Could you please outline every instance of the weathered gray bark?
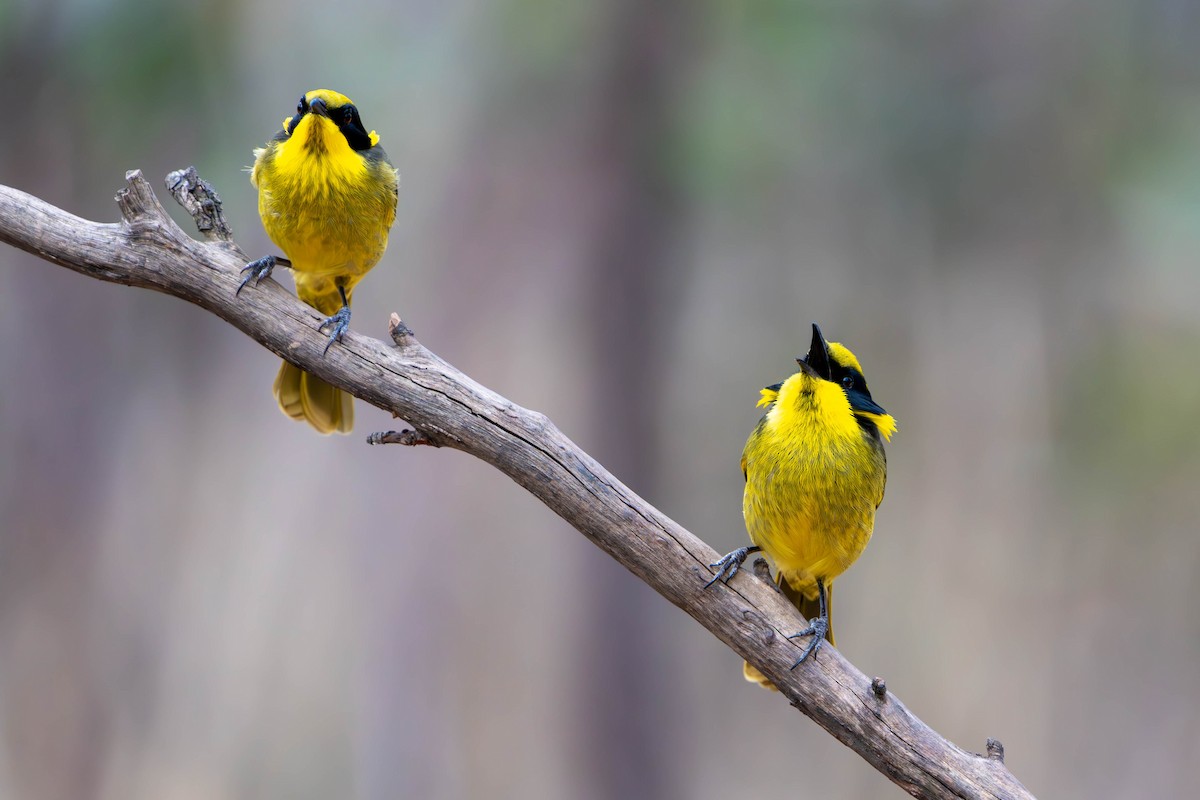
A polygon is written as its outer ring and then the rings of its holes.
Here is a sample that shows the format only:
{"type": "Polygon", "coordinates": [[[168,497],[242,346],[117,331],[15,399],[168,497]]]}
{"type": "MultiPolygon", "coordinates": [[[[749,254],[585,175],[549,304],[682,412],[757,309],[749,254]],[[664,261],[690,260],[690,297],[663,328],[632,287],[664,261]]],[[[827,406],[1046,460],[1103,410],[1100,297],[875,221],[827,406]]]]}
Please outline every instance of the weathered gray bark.
{"type": "Polygon", "coordinates": [[[877,686],[828,645],[798,669],[791,669],[805,641],[785,638],[805,624],[785,599],[746,570],[726,585],[703,589],[718,554],[628,489],[554,427],[544,415],[521,408],[469,378],[425,348],[395,319],[392,345],[351,332],[324,356],[325,335],[317,330],[321,317],[273,281],[233,294],[247,257],[235,245],[209,190],[191,173],[173,173],[167,183],[198,221],[207,242],[193,240],[170,219],[139,172],[134,171],[117,197],[123,220],[115,225],[85,221],[17,190],[0,185],[0,240],[70,269],[106,281],[152,289],[186,299],[224,319],[278,355],[367,402],[409,421],[421,434],[399,440],[455,448],[478,457],[510,476],[610,555],[766,674],[795,706],[913,796],[933,798],[1032,798],[1003,764],[1000,746],[989,742],[987,756],[963,751],[930,729],[881,686],[877,686]]]}

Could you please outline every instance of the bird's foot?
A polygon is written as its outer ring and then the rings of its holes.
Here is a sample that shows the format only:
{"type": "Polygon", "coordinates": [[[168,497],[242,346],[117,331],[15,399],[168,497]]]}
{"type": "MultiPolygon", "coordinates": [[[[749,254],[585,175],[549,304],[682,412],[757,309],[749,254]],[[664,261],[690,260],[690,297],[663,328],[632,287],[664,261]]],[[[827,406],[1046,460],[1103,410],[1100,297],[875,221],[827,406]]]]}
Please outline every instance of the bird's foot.
{"type": "Polygon", "coordinates": [[[827,618],[819,617],[810,621],[808,627],[797,633],[787,636],[791,639],[807,636],[812,637],[805,650],[799,658],[790,669],[794,669],[802,663],[811,655],[815,653],[825,641],[825,637],[828,631],[829,624],[827,618]]]}
{"type": "Polygon", "coordinates": [[[762,550],[757,546],[748,546],[734,550],[722,557],[719,561],[713,563],[709,566],[717,569],[717,573],[703,588],[707,588],[718,581],[727,582],[737,573],[747,557],[752,553],[762,550]]]}
{"type": "Polygon", "coordinates": [[[234,295],[240,295],[241,290],[252,281],[256,287],[261,281],[269,276],[276,265],[278,259],[274,256],[269,255],[249,263],[249,264],[240,271],[244,275],[234,295]]]}
{"type": "Polygon", "coordinates": [[[325,319],[317,330],[324,332],[326,329],[330,329],[330,335],[323,351],[323,356],[335,341],[341,341],[345,333],[349,328],[351,313],[349,306],[344,306],[333,315],[325,319]]]}

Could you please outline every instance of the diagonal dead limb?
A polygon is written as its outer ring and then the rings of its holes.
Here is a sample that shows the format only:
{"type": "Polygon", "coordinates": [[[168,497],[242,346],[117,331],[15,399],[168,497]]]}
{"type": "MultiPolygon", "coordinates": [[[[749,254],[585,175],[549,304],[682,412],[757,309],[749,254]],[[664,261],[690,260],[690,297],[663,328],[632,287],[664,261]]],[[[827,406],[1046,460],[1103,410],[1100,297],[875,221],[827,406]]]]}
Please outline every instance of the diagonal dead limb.
{"type": "Polygon", "coordinates": [[[218,223],[219,207],[199,201],[194,207],[213,218],[204,243],[189,237],[169,218],[140,172],[133,171],[117,196],[122,221],[112,225],[83,220],[20,191],[0,186],[0,240],[93,278],[172,294],[216,314],[282,358],[365,401],[404,419],[437,444],[469,453],[500,469],[667,599],[682,609],[764,674],[791,703],[911,795],[932,798],[1032,798],[1005,766],[995,745],[986,757],[957,748],[918,719],[889,691],[883,704],[869,679],[831,647],[796,671],[789,670],[801,650],[784,633],[799,628],[797,611],[774,588],[746,575],[705,591],[717,553],[622,484],[556,428],[544,415],[522,408],[469,378],[420,344],[397,317],[391,326],[392,345],[348,331],[343,344],[322,357],[326,337],[317,331],[318,313],[272,281],[265,281],[250,298],[234,296],[246,257],[218,223]]]}

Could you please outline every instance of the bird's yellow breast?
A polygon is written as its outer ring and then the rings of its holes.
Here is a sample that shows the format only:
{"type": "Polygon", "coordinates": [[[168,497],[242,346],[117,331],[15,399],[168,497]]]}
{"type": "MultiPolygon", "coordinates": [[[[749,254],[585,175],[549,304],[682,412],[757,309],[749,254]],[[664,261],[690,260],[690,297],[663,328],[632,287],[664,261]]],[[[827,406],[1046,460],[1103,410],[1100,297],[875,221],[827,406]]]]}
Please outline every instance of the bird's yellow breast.
{"type": "Polygon", "coordinates": [[[386,249],[389,229],[395,218],[397,175],[384,156],[370,157],[349,147],[339,129],[327,119],[309,113],[299,120],[287,139],[273,141],[257,151],[251,179],[259,191],[259,212],[268,235],[292,262],[298,277],[313,279],[345,278],[350,285],[376,264],[386,249]]]}
{"type": "Polygon", "coordinates": [[[750,539],[762,548],[793,586],[815,597],[815,580],[818,576],[827,582],[839,575],[863,552],[872,534],[876,509],[882,499],[886,477],[886,464],[881,444],[861,428],[840,385],[799,372],[783,383],[770,408],[750,437],[743,452],[743,468],[746,476],[743,509],[750,539]]]}

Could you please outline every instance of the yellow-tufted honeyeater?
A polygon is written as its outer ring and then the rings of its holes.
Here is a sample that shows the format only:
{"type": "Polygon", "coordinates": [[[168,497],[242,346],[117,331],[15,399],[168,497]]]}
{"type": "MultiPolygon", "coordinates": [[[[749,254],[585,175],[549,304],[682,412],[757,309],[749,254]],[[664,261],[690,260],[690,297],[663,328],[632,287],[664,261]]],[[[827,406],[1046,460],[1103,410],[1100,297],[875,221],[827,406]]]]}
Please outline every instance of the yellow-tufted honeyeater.
{"type": "MultiPolygon", "coordinates": [[[[886,459],[883,442],[895,432],[896,421],[872,400],[858,359],[840,343],[826,341],[815,323],[809,353],[796,361],[801,369],[786,380],[762,390],[759,406],[768,409],[747,440],[741,462],[745,479],[743,513],[752,546],[735,550],[711,566],[719,568],[711,583],[731,578],[749,554],[761,550],[775,563],[777,585],[809,622],[808,627],[788,638],[813,637],[793,668],[818,649],[824,638],[835,642],[829,616],[833,581],[861,555],[872,535],[876,510],[883,499],[886,479],[886,459]]],[[[748,663],[743,667],[746,679],[769,688],[775,688],[764,675],[748,663]]]]}
{"type": "MultiPolygon", "coordinates": [[[[349,329],[352,288],[382,258],[397,211],[398,176],[373,131],[367,132],[351,99],[339,93],[319,88],[301,96],[294,115],[284,119],[282,129],[263,147],[257,149],[250,179],[259,192],[259,211],[265,230],[287,259],[268,256],[248,264],[239,291],[252,279],[256,284],[268,275],[277,263],[292,267],[298,297],[327,316],[319,329],[331,331],[325,351],[349,329]]],[[[305,420],[322,434],[351,432],[353,424],[352,396],[284,361],[274,383],[274,394],[282,410],[292,419],[305,420]]]]}

